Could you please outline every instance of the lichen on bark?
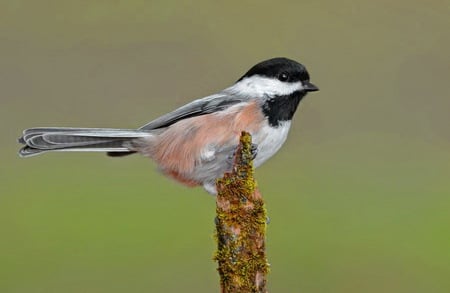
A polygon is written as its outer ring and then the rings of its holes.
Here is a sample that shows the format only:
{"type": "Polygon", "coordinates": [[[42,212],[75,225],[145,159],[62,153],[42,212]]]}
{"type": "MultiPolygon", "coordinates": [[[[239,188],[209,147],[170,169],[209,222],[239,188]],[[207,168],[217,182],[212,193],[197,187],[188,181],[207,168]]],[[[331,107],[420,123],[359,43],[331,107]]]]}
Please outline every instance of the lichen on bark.
{"type": "Polygon", "coordinates": [[[255,181],[251,147],[252,145],[251,135],[246,132],[242,132],[232,171],[217,181],[217,188],[218,194],[216,200],[216,236],[218,248],[214,258],[218,263],[218,271],[220,276],[221,292],[225,293],[238,292],[244,293],[251,292],[257,292],[266,293],[266,276],[269,270],[269,265],[265,254],[266,211],[264,203],[255,181]]]}

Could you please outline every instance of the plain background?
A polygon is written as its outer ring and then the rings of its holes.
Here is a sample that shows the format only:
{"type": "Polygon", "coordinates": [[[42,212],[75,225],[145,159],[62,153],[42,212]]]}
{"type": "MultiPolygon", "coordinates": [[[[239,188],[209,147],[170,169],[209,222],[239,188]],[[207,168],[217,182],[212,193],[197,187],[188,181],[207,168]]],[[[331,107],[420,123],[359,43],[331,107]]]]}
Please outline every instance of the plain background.
{"type": "Polygon", "coordinates": [[[221,4],[216,1],[1,1],[0,6],[0,212],[0,293],[65,292],[218,292],[218,278],[212,258],[215,248],[213,237],[214,199],[202,190],[182,187],[158,174],[153,163],[139,156],[112,159],[100,154],[48,154],[28,159],[18,159],[16,139],[24,128],[35,126],[62,126],[134,128],[193,99],[213,93],[230,85],[255,63],[276,56],[286,56],[304,63],[321,91],[309,95],[300,105],[287,143],[277,155],[256,172],[271,220],[268,230],[268,253],[272,271],[269,276],[269,292],[450,292],[450,85],[450,7],[448,1],[347,1],[228,1],[221,4]]]}

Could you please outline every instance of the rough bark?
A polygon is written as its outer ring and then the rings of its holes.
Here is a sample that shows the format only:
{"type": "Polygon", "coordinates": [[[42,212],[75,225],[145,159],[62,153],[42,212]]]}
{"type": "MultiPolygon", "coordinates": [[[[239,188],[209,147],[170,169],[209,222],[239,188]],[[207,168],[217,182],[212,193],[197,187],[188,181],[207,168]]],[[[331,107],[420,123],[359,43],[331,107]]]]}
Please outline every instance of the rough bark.
{"type": "Polygon", "coordinates": [[[218,247],[215,257],[218,263],[218,271],[220,275],[221,293],[239,292],[241,293],[254,292],[266,293],[266,276],[269,270],[269,265],[267,261],[265,250],[266,214],[265,206],[254,177],[251,146],[251,134],[242,131],[239,148],[236,153],[233,169],[231,173],[226,173],[223,178],[217,181],[217,187],[218,193],[216,201],[216,232],[218,247]]]}

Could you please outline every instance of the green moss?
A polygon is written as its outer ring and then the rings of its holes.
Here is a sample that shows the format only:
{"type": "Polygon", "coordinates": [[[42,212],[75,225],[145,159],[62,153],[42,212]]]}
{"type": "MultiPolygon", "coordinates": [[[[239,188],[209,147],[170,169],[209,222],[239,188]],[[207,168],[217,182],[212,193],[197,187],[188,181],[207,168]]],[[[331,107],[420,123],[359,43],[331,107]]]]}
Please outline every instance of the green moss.
{"type": "Polygon", "coordinates": [[[243,132],[241,136],[240,146],[236,154],[233,172],[225,174],[217,183],[218,194],[217,199],[216,237],[218,244],[218,249],[214,258],[218,263],[218,269],[221,279],[222,292],[266,292],[265,285],[266,281],[265,277],[269,269],[265,253],[266,212],[264,203],[259,193],[254,176],[251,148],[251,138],[250,134],[243,132]]]}

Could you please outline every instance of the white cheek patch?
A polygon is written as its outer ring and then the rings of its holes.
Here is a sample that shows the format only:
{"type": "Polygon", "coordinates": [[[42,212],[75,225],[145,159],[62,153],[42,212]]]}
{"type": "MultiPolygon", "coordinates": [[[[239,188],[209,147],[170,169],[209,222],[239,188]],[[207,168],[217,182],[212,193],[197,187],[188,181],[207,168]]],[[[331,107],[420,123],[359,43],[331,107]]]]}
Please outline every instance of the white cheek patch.
{"type": "Polygon", "coordinates": [[[240,95],[247,95],[253,97],[260,97],[268,95],[271,96],[280,96],[289,95],[304,88],[301,82],[283,82],[277,79],[264,77],[256,75],[256,76],[247,77],[238,82],[229,88],[227,90],[240,95]]]}

